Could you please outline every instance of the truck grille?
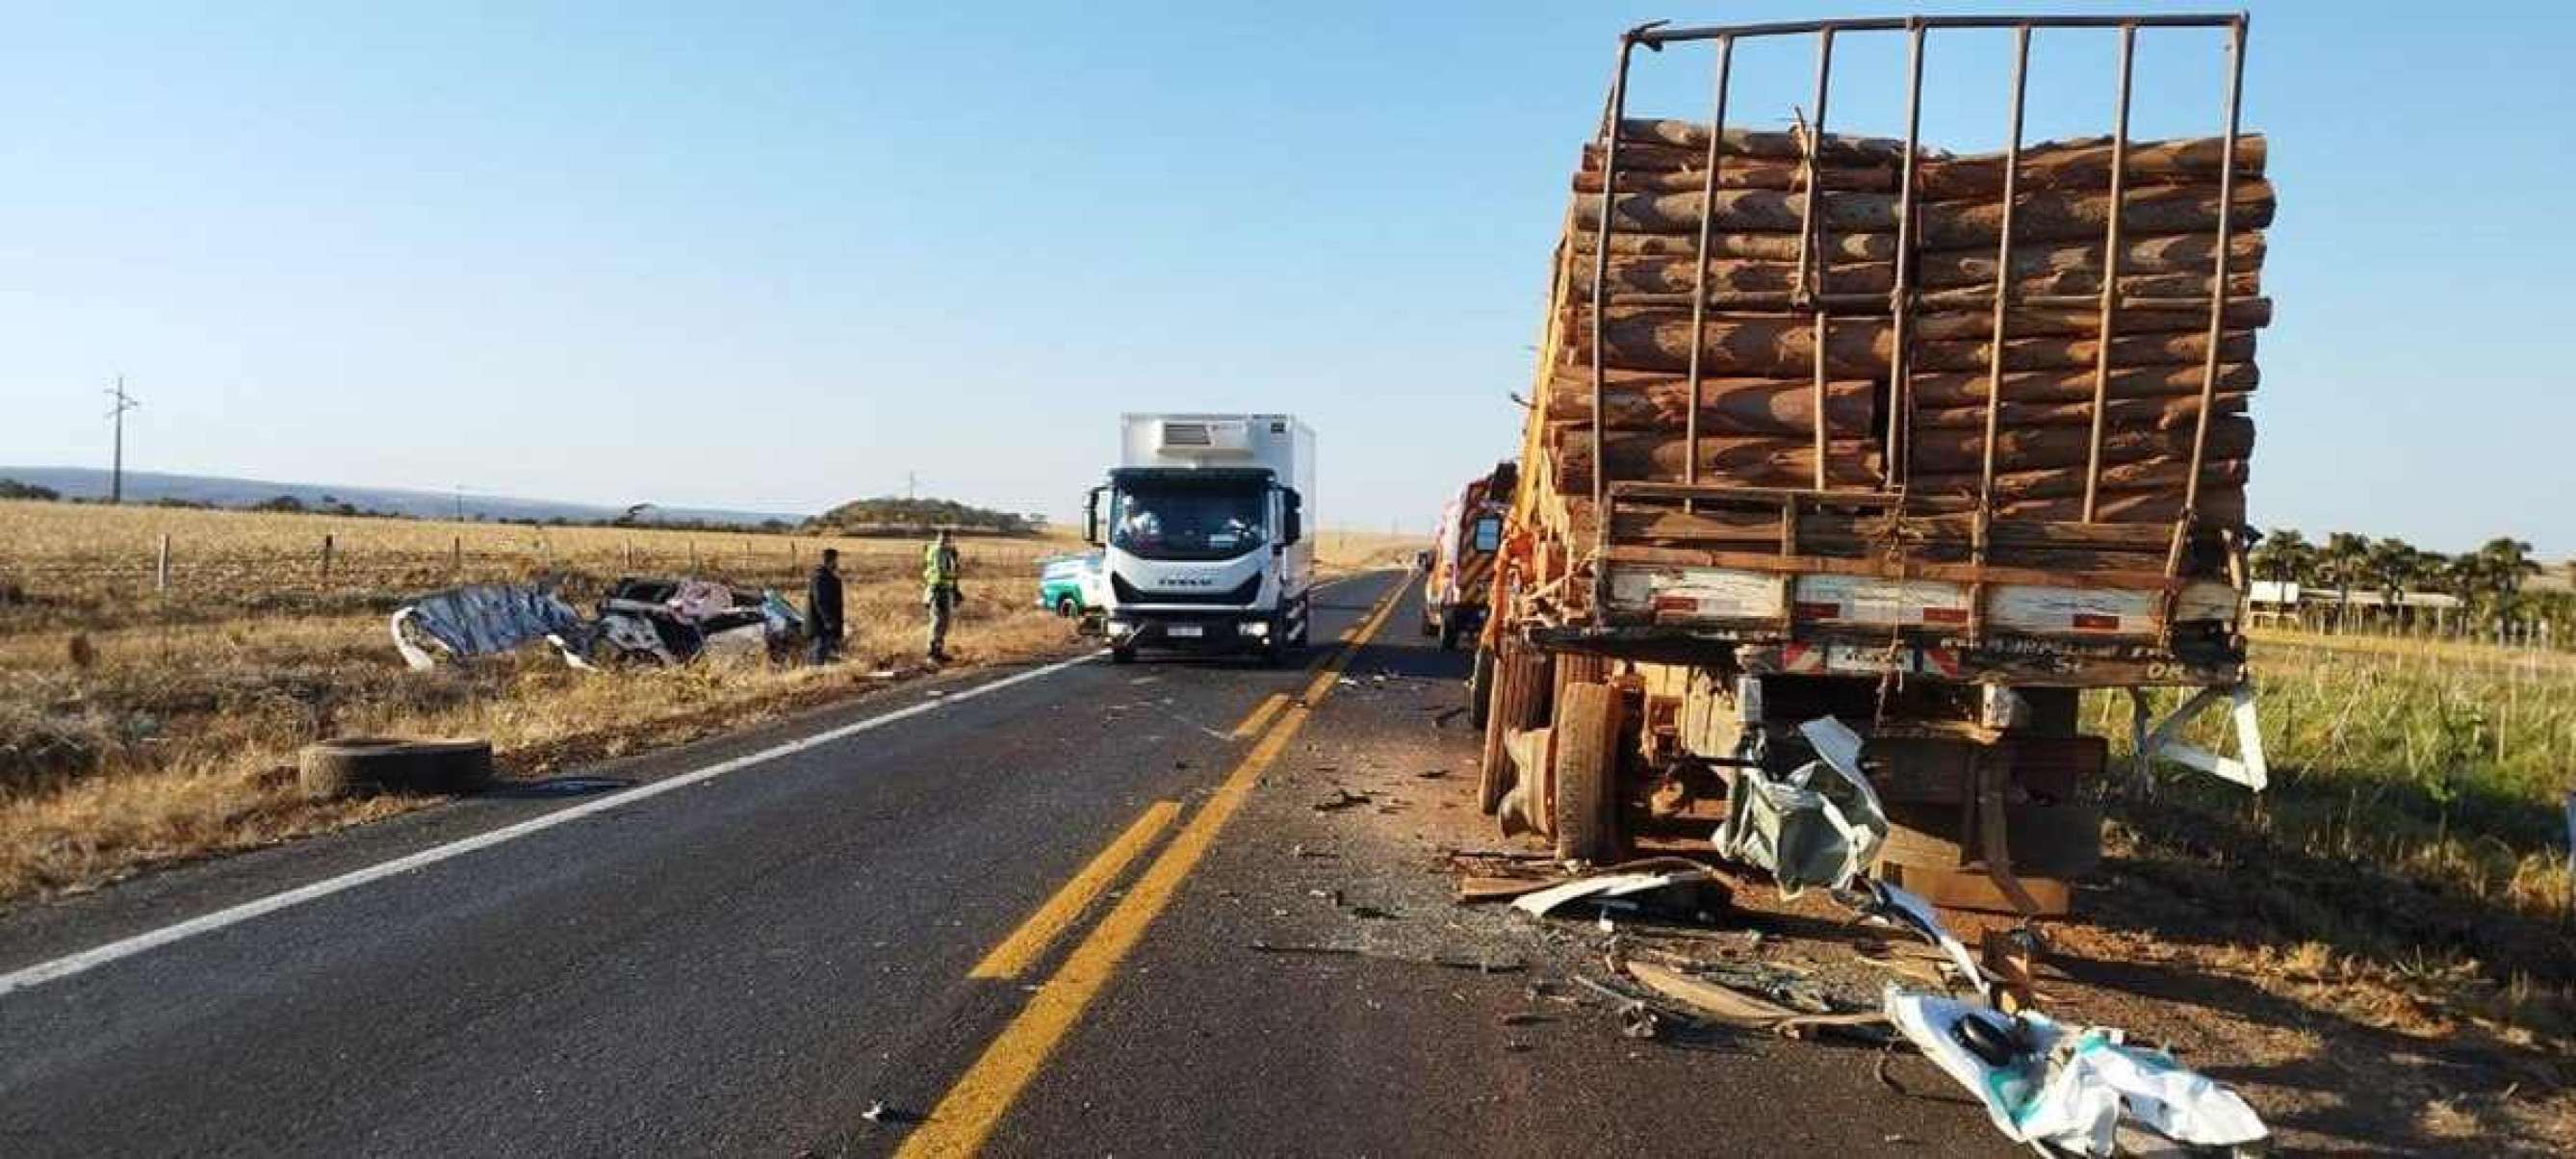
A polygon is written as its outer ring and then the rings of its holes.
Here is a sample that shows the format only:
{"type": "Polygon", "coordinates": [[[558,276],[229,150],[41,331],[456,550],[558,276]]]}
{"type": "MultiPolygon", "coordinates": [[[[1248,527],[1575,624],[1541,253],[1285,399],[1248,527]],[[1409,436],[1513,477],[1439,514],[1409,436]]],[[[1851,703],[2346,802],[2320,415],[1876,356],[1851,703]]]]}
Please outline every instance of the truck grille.
{"type": "Polygon", "coordinates": [[[1114,594],[1120,603],[1191,605],[1248,605],[1257,598],[1262,576],[1256,574],[1233,588],[1225,591],[1213,591],[1200,589],[1171,591],[1139,589],[1114,572],[1111,579],[1114,594]]]}

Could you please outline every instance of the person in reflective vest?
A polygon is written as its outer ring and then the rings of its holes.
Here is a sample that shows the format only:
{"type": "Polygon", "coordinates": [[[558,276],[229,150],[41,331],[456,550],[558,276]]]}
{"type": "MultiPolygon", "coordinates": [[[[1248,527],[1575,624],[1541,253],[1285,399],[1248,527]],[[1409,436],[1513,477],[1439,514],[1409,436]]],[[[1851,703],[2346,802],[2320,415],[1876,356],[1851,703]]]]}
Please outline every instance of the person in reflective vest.
{"type": "Polygon", "coordinates": [[[929,612],[926,656],[933,661],[946,661],[945,643],[952,616],[960,596],[959,580],[960,563],[951,532],[943,529],[925,551],[923,568],[924,602],[929,612]]]}

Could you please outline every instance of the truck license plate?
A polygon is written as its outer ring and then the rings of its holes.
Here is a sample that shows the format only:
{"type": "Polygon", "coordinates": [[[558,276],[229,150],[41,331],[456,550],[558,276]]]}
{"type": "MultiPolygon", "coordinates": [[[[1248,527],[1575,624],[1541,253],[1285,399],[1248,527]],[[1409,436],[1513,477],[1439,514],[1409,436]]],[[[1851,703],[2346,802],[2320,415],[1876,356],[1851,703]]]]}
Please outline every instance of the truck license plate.
{"type": "Polygon", "coordinates": [[[1197,638],[1204,636],[1204,627],[1199,625],[1172,625],[1167,630],[1168,634],[1176,638],[1197,638]]]}

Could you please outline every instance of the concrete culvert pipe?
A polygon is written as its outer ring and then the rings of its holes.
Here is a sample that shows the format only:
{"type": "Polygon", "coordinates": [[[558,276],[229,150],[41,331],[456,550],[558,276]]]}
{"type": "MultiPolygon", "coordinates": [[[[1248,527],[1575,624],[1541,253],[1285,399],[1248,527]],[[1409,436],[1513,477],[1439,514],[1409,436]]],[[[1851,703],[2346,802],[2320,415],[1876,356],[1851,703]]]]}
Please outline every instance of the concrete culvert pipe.
{"type": "Polygon", "coordinates": [[[305,747],[300,758],[300,785],[309,796],[324,798],[383,791],[450,794],[472,792],[488,784],[494,775],[490,742],[479,739],[417,739],[350,737],[329,739],[305,747]]]}

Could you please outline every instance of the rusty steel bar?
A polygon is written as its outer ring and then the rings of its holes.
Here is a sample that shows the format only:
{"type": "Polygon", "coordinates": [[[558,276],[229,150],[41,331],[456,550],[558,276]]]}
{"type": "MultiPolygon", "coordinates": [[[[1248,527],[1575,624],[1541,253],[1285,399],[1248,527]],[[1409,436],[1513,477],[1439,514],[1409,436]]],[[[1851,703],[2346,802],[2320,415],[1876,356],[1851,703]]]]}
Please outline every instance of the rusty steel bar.
{"type": "MultiPolygon", "coordinates": [[[[1826,260],[1820,252],[1823,235],[1817,215],[1822,174],[1818,161],[1825,141],[1834,31],[1830,27],[1819,32],[1814,98],[1816,111],[1805,151],[1805,193],[1802,209],[1797,290],[1812,297],[1822,293],[1825,280],[1821,270],[1826,260]]],[[[1828,488],[1827,346],[1830,326],[1830,309],[1819,301],[1813,306],[1813,400],[1814,488],[1820,492],[1828,488]]]]}
{"type": "Polygon", "coordinates": [[[1606,457],[1603,434],[1606,416],[1606,374],[1604,362],[1604,317],[1609,294],[1606,272],[1616,207],[1618,147],[1623,128],[1628,75],[1640,28],[1622,35],[1605,124],[1603,201],[1596,232],[1596,248],[1591,279],[1592,299],[1589,360],[1592,383],[1593,418],[1591,429],[1593,486],[1592,496],[1598,546],[1607,547],[1610,521],[1604,502],[1606,495],[1606,457]]]}
{"type": "Polygon", "coordinates": [[[1980,510],[1991,511],[2008,311],[2010,280],[2003,275],[2010,267],[2026,92],[2026,79],[2031,27],[2023,23],[2016,30],[2011,102],[1998,253],[1998,272],[1989,363],[1989,391],[1984,428],[1980,498],[1980,510]]]}
{"type": "Polygon", "coordinates": [[[1640,34],[1638,41],[1651,47],[1724,37],[1742,38],[1813,34],[1830,30],[1839,32],[1903,31],[1908,29],[2113,28],[2128,26],[2160,28],[2225,27],[2242,21],[2241,13],[2193,13],[2131,16],[2111,16],[2082,14],[2011,16],[1933,16],[1773,22],[1725,26],[1698,26],[1654,29],[1640,34]]]}
{"type": "MultiPolygon", "coordinates": [[[[2098,336],[2082,518],[2087,524],[2097,521],[2102,444],[2105,436],[2107,391],[2119,298],[2118,285],[2125,203],[2125,169],[2131,107],[2135,26],[2121,27],[2116,105],[2109,192],[2110,211],[2106,226],[2104,276],[2100,295],[2098,336]]],[[[2010,276],[2007,269],[1998,276],[2010,276]]]]}
{"type": "Polygon", "coordinates": [[[1891,412],[1889,420],[1888,481],[1901,492],[1911,475],[1908,461],[1912,398],[1909,341],[1912,306],[1914,187],[1918,165],[1921,96],[1926,29],[1909,20],[1908,92],[1905,149],[1899,196],[1895,277],[1891,295],[1891,412]]]}
{"type": "MultiPolygon", "coordinates": [[[[1699,399],[1703,383],[1703,351],[1707,308],[1707,278],[1715,208],[1720,188],[1719,172],[1722,164],[1722,139],[1726,123],[1733,39],[1719,37],[1713,84],[1713,110],[1697,242],[1687,380],[1685,484],[1698,484],[1699,399]]],[[[1685,511],[1693,507],[1685,501],[1685,511]]]]}
{"type": "Polygon", "coordinates": [[[2191,461],[2177,533],[2167,563],[2168,577],[2178,575],[2190,526],[2195,522],[2220,362],[2219,347],[2223,332],[2232,237],[2237,148],[2241,130],[2241,106],[2248,18],[2240,13],[2231,27],[2229,80],[2226,103],[2227,128],[2224,135],[2208,338],[2191,461]]]}

